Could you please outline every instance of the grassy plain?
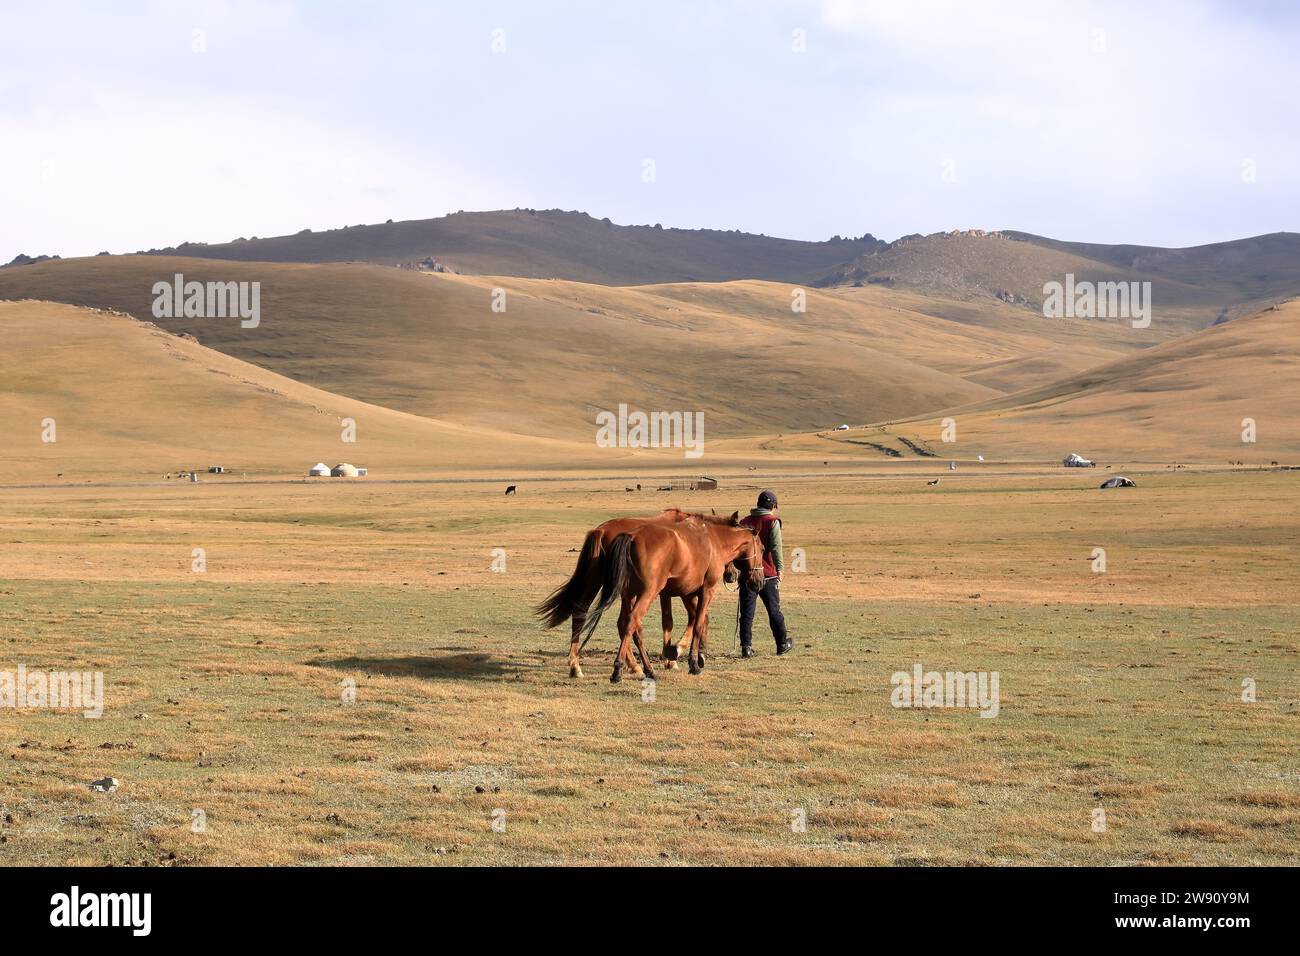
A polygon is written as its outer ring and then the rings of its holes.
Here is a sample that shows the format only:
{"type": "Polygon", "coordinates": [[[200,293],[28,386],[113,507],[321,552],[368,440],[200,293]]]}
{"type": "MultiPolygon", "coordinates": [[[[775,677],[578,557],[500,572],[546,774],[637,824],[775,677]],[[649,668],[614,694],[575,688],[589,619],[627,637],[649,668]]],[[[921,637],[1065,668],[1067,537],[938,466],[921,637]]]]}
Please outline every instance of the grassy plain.
{"type": "Polygon", "coordinates": [[[902,462],[868,467],[836,466],[813,478],[736,472],[712,493],[625,493],[626,479],[520,480],[520,496],[503,498],[499,482],[245,482],[5,488],[0,499],[0,666],[104,671],[105,716],[0,708],[0,864],[484,864],[495,863],[1290,864],[1300,863],[1300,573],[1294,473],[1151,469],[1133,490],[1100,492],[1095,474],[994,465],[950,474],[935,464],[902,462]],[[775,659],[760,613],[754,661],[733,656],[731,594],[715,603],[711,664],[700,677],[663,669],[650,702],[636,680],[610,686],[612,622],[588,646],[587,678],[567,678],[565,634],[537,630],[528,608],[568,575],[583,529],[614,514],[646,514],[670,504],[731,512],[769,483],[781,491],[788,549],[804,548],[807,572],[787,574],[784,597],[797,651],[775,659]],[[1000,672],[1000,713],[891,707],[891,675],[920,661],[926,669],[1000,672]],[[114,793],[91,793],[85,783],[109,775],[122,782],[114,793]],[[492,548],[505,549],[506,572],[491,572],[492,548]],[[1106,572],[1092,572],[1095,547],[1106,549],[1106,572]],[[1256,681],[1257,701],[1242,702],[1243,679],[1256,681]],[[206,572],[192,571],[193,548],[204,548],[206,572]],[[192,833],[193,810],[205,812],[206,832],[192,833]],[[806,832],[792,830],[792,810],[805,813],[806,832]]]}

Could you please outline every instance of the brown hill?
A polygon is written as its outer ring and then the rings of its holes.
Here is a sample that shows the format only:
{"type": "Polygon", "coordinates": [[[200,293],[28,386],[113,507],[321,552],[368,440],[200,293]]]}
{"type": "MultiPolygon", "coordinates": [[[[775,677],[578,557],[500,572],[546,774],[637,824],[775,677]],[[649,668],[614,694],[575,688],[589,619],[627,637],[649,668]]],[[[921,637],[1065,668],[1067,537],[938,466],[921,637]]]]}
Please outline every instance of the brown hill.
{"type": "MultiPolygon", "coordinates": [[[[222,465],[232,472],[227,478],[302,476],[318,459],[332,465],[344,460],[370,469],[376,479],[402,473],[494,468],[507,459],[544,467],[567,467],[597,458],[591,443],[573,444],[432,420],[374,406],[295,382],[123,315],[43,302],[0,302],[0,329],[7,346],[0,355],[0,416],[15,426],[7,437],[2,482],[100,481],[123,478],[159,478],[165,473],[222,465]],[[344,418],[355,421],[357,442],[343,442],[344,418]],[[53,419],[53,442],[42,440],[46,419],[53,419]]],[[[627,453],[614,448],[603,461],[627,453]]]]}
{"type": "Polygon", "coordinates": [[[1251,465],[1300,464],[1300,299],[1207,329],[1047,385],[946,412],[956,423],[956,443],[942,445],[940,418],[895,423],[832,436],[862,440],[873,434],[903,435],[948,457],[1059,458],[1072,451],[1113,464],[1135,461],[1200,461],[1218,464],[1240,461],[1251,465]],[[1242,441],[1246,418],[1255,422],[1255,442],[1242,441]]]}
{"type": "MultiPolygon", "coordinates": [[[[365,264],[222,263],[211,260],[134,256],[66,260],[0,271],[0,298],[30,298],[117,309],[303,383],[401,411],[520,433],[590,439],[596,412],[626,404],[635,409],[704,411],[710,435],[753,434],[910,415],[997,395],[995,389],[924,364],[927,349],[948,363],[997,361],[1021,354],[1015,338],[968,334],[962,325],[813,291],[807,313],[792,313],[790,286],[762,282],[623,288],[556,281],[428,274],[365,264]],[[262,318],[258,328],[243,328],[237,319],[154,319],[152,284],[171,281],[176,272],[193,281],[260,281],[262,318]],[[495,288],[505,289],[505,312],[491,310],[495,288]]],[[[1028,348],[1044,348],[1044,341],[1030,336],[1028,348]]]]}
{"type": "Polygon", "coordinates": [[[353,226],[321,232],[304,231],[294,235],[217,244],[189,244],[156,251],[160,254],[244,261],[311,262],[365,261],[386,264],[412,263],[430,256],[455,272],[564,279],[620,285],[658,282],[715,281],[750,278],[807,283],[879,244],[874,238],[805,242],[730,231],[663,228],[657,225],[623,226],[579,212],[555,210],[460,212],[441,218],[353,226]]]}
{"type": "MultiPolygon", "coordinates": [[[[972,231],[909,237],[865,253],[851,265],[825,276],[819,285],[882,285],[959,299],[999,298],[1041,313],[1046,282],[1064,282],[1068,273],[1078,282],[1151,282],[1152,328],[1182,332],[1206,327],[1218,321],[1257,310],[1265,303],[1300,292],[1300,234],[1279,234],[1184,250],[1058,242],[1020,233],[988,233],[972,231]]],[[[1093,320],[1125,323],[1117,319],[1093,320]]]]}
{"type": "Polygon", "coordinates": [[[1069,242],[1023,233],[1009,232],[1009,236],[1153,278],[1164,278],[1192,287],[1213,289],[1223,300],[1240,304],[1228,307],[1226,318],[1258,311],[1254,306],[1258,302],[1288,297],[1300,291],[1300,233],[1277,233],[1187,248],[1168,248],[1133,245],[1109,245],[1069,242]]]}

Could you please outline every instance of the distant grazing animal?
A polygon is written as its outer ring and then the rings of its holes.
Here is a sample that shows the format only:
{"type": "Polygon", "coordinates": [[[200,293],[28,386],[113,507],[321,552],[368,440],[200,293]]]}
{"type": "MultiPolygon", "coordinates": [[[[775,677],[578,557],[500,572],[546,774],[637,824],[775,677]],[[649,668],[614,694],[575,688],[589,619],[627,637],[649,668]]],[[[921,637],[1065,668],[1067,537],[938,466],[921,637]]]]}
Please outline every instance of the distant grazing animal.
{"type": "Polygon", "coordinates": [[[933,480],[926,483],[929,486],[936,486],[940,484],[940,480],[941,479],[937,478],[933,480]]]}
{"type": "Polygon", "coordinates": [[[517,486],[513,485],[509,485],[505,491],[505,495],[517,494],[517,486]]]}

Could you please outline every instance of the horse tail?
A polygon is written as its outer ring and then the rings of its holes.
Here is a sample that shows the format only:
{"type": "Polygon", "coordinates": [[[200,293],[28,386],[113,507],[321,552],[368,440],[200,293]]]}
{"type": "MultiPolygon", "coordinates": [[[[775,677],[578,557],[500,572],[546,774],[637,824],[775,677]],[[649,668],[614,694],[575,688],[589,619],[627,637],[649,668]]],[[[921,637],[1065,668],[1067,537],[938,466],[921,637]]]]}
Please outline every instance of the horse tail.
{"type": "Polygon", "coordinates": [[[569,580],[554,591],[534,609],[546,629],[554,628],[585,608],[591,601],[598,586],[597,579],[601,572],[600,563],[602,558],[599,532],[594,530],[587,533],[575,570],[569,580]]]}
{"type": "Polygon", "coordinates": [[[583,646],[592,635],[602,615],[622,594],[628,582],[632,561],[633,536],[629,533],[624,533],[617,536],[611,543],[604,556],[603,565],[603,579],[598,603],[589,612],[582,628],[583,646]]]}

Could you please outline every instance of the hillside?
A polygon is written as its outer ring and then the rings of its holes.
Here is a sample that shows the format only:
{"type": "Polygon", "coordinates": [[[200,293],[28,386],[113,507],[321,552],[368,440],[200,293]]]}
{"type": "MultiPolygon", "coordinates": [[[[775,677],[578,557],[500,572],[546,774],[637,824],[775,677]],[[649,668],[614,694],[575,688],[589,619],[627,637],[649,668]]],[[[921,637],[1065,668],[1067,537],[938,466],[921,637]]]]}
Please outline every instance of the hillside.
{"type": "Polygon", "coordinates": [[[431,256],[454,272],[565,279],[618,285],[684,281],[717,281],[756,278],[798,283],[809,282],[877,245],[875,239],[805,242],[730,231],[663,228],[655,225],[625,226],[577,212],[554,210],[461,212],[440,218],[353,226],[321,232],[304,231],[294,235],[217,244],[190,244],[156,251],[161,254],[245,261],[309,262],[363,261],[384,264],[412,263],[431,256]]]}
{"type": "Polygon", "coordinates": [[[239,477],[302,476],[315,461],[348,461],[370,469],[376,478],[417,471],[492,468],[509,458],[543,467],[568,466],[579,454],[594,459],[592,448],[424,419],[367,404],[297,383],[125,316],[48,302],[0,302],[0,331],[7,345],[0,355],[0,417],[10,425],[4,455],[4,483],[159,479],[164,474],[222,464],[232,475],[204,479],[217,482],[239,477]],[[342,442],[342,418],[356,421],[357,443],[342,442]],[[54,419],[54,442],[41,441],[46,419],[54,419]]]}
{"type": "Polygon", "coordinates": [[[596,412],[626,403],[635,409],[705,411],[710,436],[753,434],[909,417],[1031,386],[1127,354],[1149,341],[1130,330],[1098,323],[1054,323],[997,301],[974,304],[945,302],[875,287],[808,294],[806,313],[792,312],[790,286],[759,281],[676,284],[622,288],[553,280],[427,274],[365,264],[218,263],[211,260],[132,256],[65,260],[0,271],[0,298],[28,298],[115,309],[152,320],[153,284],[181,272],[188,280],[261,281],[261,324],[247,330],[235,319],[156,319],[160,327],[193,335],[204,344],[293,379],[349,397],[411,413],[508,431],[589,440],[596,412]],[[495,288],[505,289],[505,313],[491,310],[495,288]]]}
{"type": "MultiPolygon", "coordinates": [[[[1273,300],[1300,292],[1300,234],[1280,234],[1184,250],[1082,244],[1055,241],[1020,233],[988,233],[973,231],[910,237],[869,251],[844,268],[832,271],[817,284],[824,286],[882,285],[951,298],[979,299],[992,297],[1009,301],[1041,314],[1044,284],[1064,281],[1068,273],[1078,282],[1151,282],[1152,329],[1170,331],[1191,331],[1252,311],[1273,300]]],[[[1093,319],[1097,322],[1128,323],[1121,319],[1093,319]]]]}
{"type": "Polygon", "coordinates": [[[830,437],[880,441],[879,435],[906,436],[950,457],[1059,458],[1072,451],[1115,465],[1130,461],[1199,461],[1222,465],[1238,461],[1251,465],[1300,464],[1300,300],[1291,300],[1277,307],[1210,328],[1048,385],[947,412],[957,422],[957,442],[940,444],[941,425],[936,417],[837,434],[830,437]],[[1243,419],[1255,420],[1256,442],[1242,442],[1243,419]]]}
{"type": "Polygon", "coordinates": [[[1160,277],[1190,286],[1215,288],[1222,297],[1245,304],[1230,311],[1234,316],[1255,311],[1249,303],[1293,295],[1300,291],[1300,233],[1278,233],[1188,248],[1168,248],[1132,245],[1104,245],[1061,241],[1030,234],[1012,232],[1007,235],[1047,248],[1061,251],[1152,277],[1160,277]]]}

